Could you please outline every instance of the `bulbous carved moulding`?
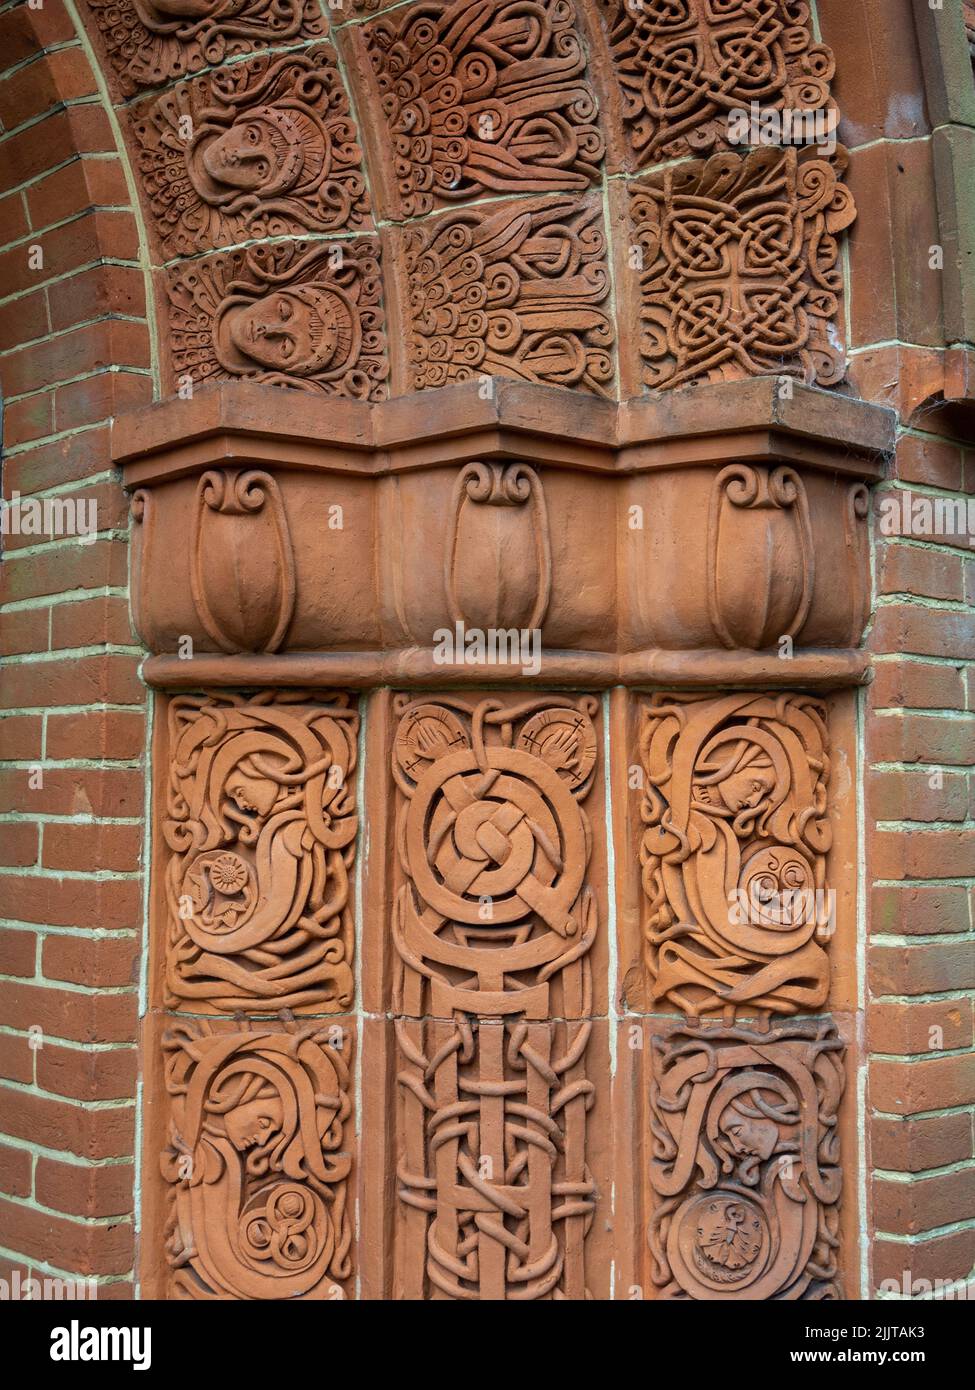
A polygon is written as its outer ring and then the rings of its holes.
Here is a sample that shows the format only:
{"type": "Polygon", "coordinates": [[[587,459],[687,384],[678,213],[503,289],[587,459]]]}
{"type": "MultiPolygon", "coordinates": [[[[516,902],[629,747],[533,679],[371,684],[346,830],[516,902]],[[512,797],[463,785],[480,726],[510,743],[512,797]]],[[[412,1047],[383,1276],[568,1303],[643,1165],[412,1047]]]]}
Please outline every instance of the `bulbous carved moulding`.
{"type": "Polygon", "coordinates": [[[591,687],[652,682],[830,686],[865,680],[868,658],[857,649],[869,611],[868,489],[880,476],[893,439],[893,415],[881,407],[770,378],[688,388],[660,398],[611,403],[548,387],[495,380],[382,402],[318,401],[254,385],[213,386],[116,421],[112,445],[133,500],[132,592],[136,625],[150,651],[146,679],[159,686],[322,683],[360,687],[435,676],[439,683],[518,680],[577,681],[591,687]],[[517,649],[499,634],[523,637],[517,649]]]}

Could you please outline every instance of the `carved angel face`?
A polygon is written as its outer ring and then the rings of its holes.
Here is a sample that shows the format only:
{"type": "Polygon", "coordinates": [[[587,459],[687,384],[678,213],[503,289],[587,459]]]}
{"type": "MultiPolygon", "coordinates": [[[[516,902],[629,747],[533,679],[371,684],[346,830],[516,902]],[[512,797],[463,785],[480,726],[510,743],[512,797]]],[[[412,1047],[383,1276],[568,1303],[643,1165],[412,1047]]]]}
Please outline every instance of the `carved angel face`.
{"type": "Polygon", "coordinates": [[[724,806],[734,814],[747,808],[754,808],[773,788],[775,781],[774,772],[770,769],[765,770],[748,768],[733,774],[717,785],[716,790],[724,806]]]}
{"type": "Polygon", "coordinates": [[[227,792],[239,810],[249,815],[266,816],[272,808],[279,790],[277,784],[267,778],[250,776],[237,768],[227,782],[227,792]]]}
{"type": "Polygon", "coordinates": [[[277,193],[293,186],[301,172],[304,161],[302,132],[298,124],[286,111],[266,106],[242,116],[226,131],[203,142],[200,157],[204,170],[216,184],[246,192],[277,193]]]}
{"type": "Polygon", "coordinates": [[[309,285],[298,288],[275,291],[246,304],[238,305],[227,317],[226,328],[230,341],[237,353],[266,369],[297,375],[310,375],[327,367],[351,337],[347,314],[338,297],[323,287],[309,285]]]}

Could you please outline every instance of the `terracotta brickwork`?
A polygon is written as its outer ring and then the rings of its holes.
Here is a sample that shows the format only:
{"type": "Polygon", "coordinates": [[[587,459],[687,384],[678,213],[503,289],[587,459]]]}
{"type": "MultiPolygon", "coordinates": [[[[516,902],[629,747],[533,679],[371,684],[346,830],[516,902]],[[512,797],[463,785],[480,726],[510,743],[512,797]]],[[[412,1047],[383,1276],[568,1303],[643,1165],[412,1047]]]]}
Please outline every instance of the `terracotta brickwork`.
{"type": "Polygon", "coordinates": [[[969,5],[918,0],[221,0],[48,0],[39,8],[0,5],[0,316],[5,520],[0,574],[0,1272],[97,1279],[99,1298],[782,1301],[908,1295],[967,1288],[975,1263],[975,843],[971,775],[975,752],[975,202],[975,95],[969,5]]]}

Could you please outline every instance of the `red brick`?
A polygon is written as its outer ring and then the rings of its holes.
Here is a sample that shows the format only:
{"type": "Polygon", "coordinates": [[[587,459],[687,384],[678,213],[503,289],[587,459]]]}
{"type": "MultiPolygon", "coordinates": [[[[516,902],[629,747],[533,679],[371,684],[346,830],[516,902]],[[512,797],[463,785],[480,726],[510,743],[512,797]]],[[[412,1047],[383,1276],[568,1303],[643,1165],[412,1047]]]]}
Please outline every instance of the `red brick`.
{"type": "Polygon", "coordinates": [[[41,753],[43,720],[41,715],[20,715],[6,714],[0,722],[0,760],[23,761],[39,758],[41,753]]]}
{"type": "Polygon", "coordinates": [[[78,154],[108,152],[115,152],[115,140],[107,114],[97,102],[55,111],[30,127],[12,135],[4,142],[4,165],[7,183],[12,186],[23,183],[42,174],[53,165],[63,163],[78,154]]]}
{"type": "Polygon", "coordinates": [[[152,400],[152,379],[147,375],[136,375],[130,372],[121,371],[101,374],[56,388],[54,416],[57,432],[75,428],[108,418],[126,410],[150,404],[152,400]]]}
{"type": "Polygon", "coordinates": [[[883,879],[916,878],[922,879],[959,878],[975,874],[975,830],[945,829],[878,832],[871,837],[870,862],[875,877],[883,879]]]}
{"type": "Polygon", "coordinates": [[[26,1140],[43,1148],[59,1152],[69,1152],[92,1160],[132,1156],[133,1150],[135,1109],[133,1105],[104,1106],[94,1109],[65,1100],[53,1099],[25,1090],[0,1087],[0,1105],[3,1111],[5,1132],[12,1138],[26,1140]]]}
{"type": "Polygon", "coordinates": [[[965,595],[963,557],[911,545],[894,543],[878,546],[877,557],[878,590],[884,594],[903,593],[950,601],[963,602],[965,595]]]}
{"type": "Polygon", "coordinates": [[[966,702],[961,668],[930,663],[901,661],[883,661],[877,663],[874,669],[875,678],[868,690],[871,709],[912,707],[936,710],[940,709],[965,710],[966,702]]]}
{"type": "Polygon", "coordinates": [[[36,985],[0,980],[0,1014],[8,1028],[25,1032],[35,1026],[41,1028],[44,1038],[59,1038],[79,1042],[129,1042],[135,1035],[138,997],[131,991],[115,993],[68,991],[49,985],[36,985]]]}
{"type": "Polygon", "coordinates": [[[0,595],[4,601],[11,602],[23,599],[57,594],[76,589],[122,586],[126,583],[128,546],[122,541],[104,539],[85,544],[67,543],[36,552],[26,564],[14,554],[8,558],[0,568],[0,595]]]}
{"type": "Polygon", "coordinates": [[[115,1047],[98,1049],[65,1047],[53,1042],[47,1042],[37,1053],[37,1084],[42,1090],[83,1101],[101,1101],[130,1099],[134,1096],[138,1072],[137,1053],[135,1047],[115,1047]]]}
{"type": "Polygon", "coordinates": [[[77,39],[71,16],[63,7],[46,5],[35,9],[22,5],[8,10],[0,16],[0,52],[9,67],[17,66],[44,48],[77,39]]]}
{"type": "Polygon", "coordinates": [[[876,615],[870,639],[871,650],[883,652],[893,652],[975,659],[975,613],[902,604],[890,604],[880,608],[876,615]]]}
{"type": "Polygon", "coordinates": [[[29,867],[37,864],[39,851],[39,833],[37,824],[25,822],[0,822],[0,865],[8,867],[29,867]]]}
{"type": "MultiPolygon", "coordinates": [[[[0,929],[0,974],[32,979],[35,973],[36,951],[37,938],[33,932],[14,929],[0,929]]],[[[8,916],[16,916],[7,909],[8,916]]]]}
{"type": "MultiPolygon", "coordinates": [[[[13,349],[20,349],[22,344],[43,336],[51,331],[46,290],[40,288],[30,293],[23,295],[0,308],[0,351],[5,353],[13,349]]],[[[0,203],[0,219],[3,215],[3,207],[0,203]]]]}
{"type": "MultiPolygon", "coordinates": [[[[95,208],[128,209],[129,196],[121,163],[116,159],[90,159],[81,157],[54,171],[24,190],[32,228],[39,230],[79,213],[95,208]]],[[[58,291],[53,291],[52,300],[57,297],[58,291]]]]}
{"type": "Polygon", "coordinates": [[[116,987],[138,983],[139,941],[135,935],[100,939],[62,934],[48,936],[44,942],[42,954],[42,973],[45,979],[62,981],[90,987],[116,987]]]}
{"type": "Polygon", "coordinates": [[[84,824],[53,822],[44,826],[43,863],[46,868],[70,871],[89,870],[100,868],[118,872],[136,871],[140,866],[142,843],[142,831],[140,825],[84,824]]]}
{"type": "Polygon", "coordinates": [[[0,651],[4,655],[26,654],[47,651],[49,643],[50,614],[46,608],[7,611],[0,615],[0,651]]]}
{"type": "MultiPolygon", "coordinates": [[[[128,602],[123,598],[110,596],[59,604],[52,615],[51,648],[82,647],[107,644],[118,645],[131,645],[134,639],[130,624],[128,602]]],[[[119,516],[105,516],[99,504],[98,525],[118,526],[123,522],[119,516]]],[[[121,508],[125,507],[124,499],[116,491],[115,504],[121,508]]]]}
{"type": "Polygon", "coordinates": [[[900,1181],[876,1179],[872,1186],[874,1224],[876,1229],[893,1234],[914,1234],[975,1217],[975,1167],[946,1174],[900,1181]]]}
{"type": "Polygon", "coordinates": [[[123,760],[138,757],[143,752],[145,733],[145,719],[141,710],[93,710],[83,714],[49,715],[47,723],[47,754],[52,760],[85,758],[123,760]]]}
{"type": "Polygon", "coordinates": [[[867,778],[867,804],[871,818],[883,821],[965,821],[969,814],[969,789],[967,776],[963,773],[890,770],[886,771],[869,771],[867,778]],[[931,786],[931,777],[940,778],[941,786],[931,786]]]}
{"type": "Polygon", "coordinates": [[[85,373],[121,365],[148,367],[150,360],[148,334],[145,323],[110,319],[103,319],[47,338],[9,355],[4,364],[5,388],[11,396],[22,395],[59,382],[68,381],[85,373]]]}
{"type": "Polygon", "coordinates": [[[55,926],[72,926],[81,928],[130,929],[138,925],[141,915],[141,885],[138,880],[122,879],[95,880],[71,878],[40,878],[26,874],[4,876],[4,892],[5,912],[15,920],[55,926]]]}
{"type": "Polygon", "coordinates": [[[11,1034],[0,1033],[0,1077],[26,1085],[32,1084],[34,1080],[34,1055],[28,1037],[11,1034]]]}
{"type": "Polygon", "coordinates": [[[971,997],[956,999],[918,1002],[908,1004],[895,1002],[871,1003],[868,1013],[868,1041],[871,1052],[902,1055],[919,1054],[929,1051],[952,1051],[971,1046],[973,1041],[973,1009],[971,997]]]}
{"type": "Polygon", "coordinates": [[[9,131],[67,102],[96,94],[97,86],[90,66],[81,47],[73,47],[49,53],[13,73],[0,83],[0,123],[9,131]]]}
{"type": "Polygon", "coordinates": [[[975,1227],[934,1237],[927,1240],[913,1240],[909,1242],[877,1240],[872,1244],[874,1289],[879,1290],[886,1284],[891,1293],[890,1281],[896,1284],[898,1292],[917,1298],[930,1291],[919,1281],[925,1281],[937,1289],[937,1281],[952,1282],[967,1277],[975,1263],[975,1227]]]}
{"type": "Polygon", "coordinates": [[[67,1163],[40,1156],[37,1161],[35,1180],[36,1199],[41,1205],[81,1217],[96,1218],[131,1214],[133,1207],[133,1165],[125,1163],[94,1166],[67,1163]]]}
{"type": "Polygon", "coordinates": [[[50,280],[58,280],[83,267],[89,266],[103,259],[136,262],[139,254],[138,231],[132,214],[126,211],[94,210],[45,231],[38,231],[30,241],[0,253],[0,298],[34,289],[50,280]],[[39,246],[42,253],[40,268],[33,268],[28,257],[28,246],[39,246]]]}
{"type": "Polygon", "coordinates": [[[6,668],[0,694],[0,706],[13,709],[103,702],[114,703],[141,703],[144,691],[138,677],[138,657],[123,653],[107,653],[97,655],[36,662],[25,661],[6,668]]]}
{"type": "Polygon", "coordinates": [[[942,440],[903,435],[897,443],[895,466],[895,476],[904,481],[956,491],[963,487],[962,465],[962,453],[959,446],[942,440]]]}
{"type": "MultiPolygon", "coordinates": [[[[141,271],[131,267],[101,264],[78,272],[46,288],[52,330],[57,330],[113,314],[124,314],[139,318],[145,313],[145,281],[141,271]]],[[[118,365],[141,365],[134,357],[118,358],[118,365]]]]}
{"type": "Polygon", "coordinates": [[[956,1056],[915,1059],[901,1061],[871,1060],[869,1072],[870,1103],[876,1110],[893,1115],[909,1115],[940,1109],[960,1107],[975,1103],[975,1053],[956,1056]]]}
{"type": "Polygon", "coordinates": [[[875,995],[907,995],[936,993],[975,988],[975,952],[970,941],[953,942],[949,939],[915,945],[893,946],[872,944],[868,956],[868,973],[871,991],[875,995]]]}
{"type": "Polygon", "coordinates": [[[133,1252],[133,1234],[131,1225],[126,1222],[98,1225],[65,1219],[25,1206],[0,1199],[0,1223],[10,1246],[38,1260],[49,1261],[52,1251],[56,1251],[59,1265],[82,1275],[122,1273],[131,1268],[133,1252]]]}
{"type": "Polygon", "coordinates": [[[60,484],[86,479],[93,473],[110,466],[109,429],[107,425],[92,427],[78,434],[59,440],[41,444],[5,460],[4,474],[8,490],[17,490],[24,494],[42,490],[60,484]]]}
{"type": "Polygon", "coordinates": [[[13,533],[8,535],[8,557],[15,558],[19,548],[38,545],[48,541],[74,538],[71,528],[75,521],[82,522],[92,531],[125,530],[128,524],[128,504],[121,489],[113,480],[70,488],[51,501],[52,513],[46,520],[42,515],[39,525],[47,527],[41,534],[13,533]],[[83,507],[82,515],[75,517],[71,511],[71,507],[83,507]]]}
{"type": "Polygon", "coordinates": [[[0,1191],[11,1196],[27,1198],[31,1195],[31,1180],[32,1158],[28,1152],[0,1144],[0,1191]]]}
{"type": "Polygon", "coordinates": [[[871,1159],[875,1170],[916,1172],[943,1167],[968,1160],[974,1156],[971,1113],[956,1113],[907,1119],[876,1115],[871,1122],[871,1159]]]}
{"type": "Polygon", "coordinates": [[[21,769],[0,769],[0,813],[15,812],[22,813],[122,818],[141,815],[143,807],[143,780],[141,772],[122,768],[88,769],[44,768],[42,786],[32,789],[28,786],[28,771],[21,769]]]}
{"type": "Polygon", "coordinates": [[[7,450],[54,433],[54,401],[52,392],[39,395],[27,397],[17,401],[5,403],[3,421],[3,441],[7,450]]]}
{"type": "Polygon", "coordinates": [[[975,759],[975,716],[950,718],[944,716],[923,714],[907,714],[903,716],[887,715],[871,720],[867,728],[868,759],[872,762],[928,762],[971,766],[975,759]]]}

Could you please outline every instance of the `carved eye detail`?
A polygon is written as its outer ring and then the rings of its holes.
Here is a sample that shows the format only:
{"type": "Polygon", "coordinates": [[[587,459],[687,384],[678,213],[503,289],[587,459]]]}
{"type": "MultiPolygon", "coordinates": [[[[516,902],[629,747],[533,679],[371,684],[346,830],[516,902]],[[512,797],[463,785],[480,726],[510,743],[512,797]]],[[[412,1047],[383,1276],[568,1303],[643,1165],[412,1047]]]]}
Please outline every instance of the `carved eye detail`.
{"type": "Polygon", "coordinates": [[[287,299],[282,297],[278,300],[279,317],[282,322],[289,322],[293,316],[293,307],[287,299]]]}
{"type": "Polygon", "coordinates": [[[260,142],[260,133],[258,129],[255,125],[251,125],[246,128],[246,140],[252,145],[257,146],[260,142]]]}

